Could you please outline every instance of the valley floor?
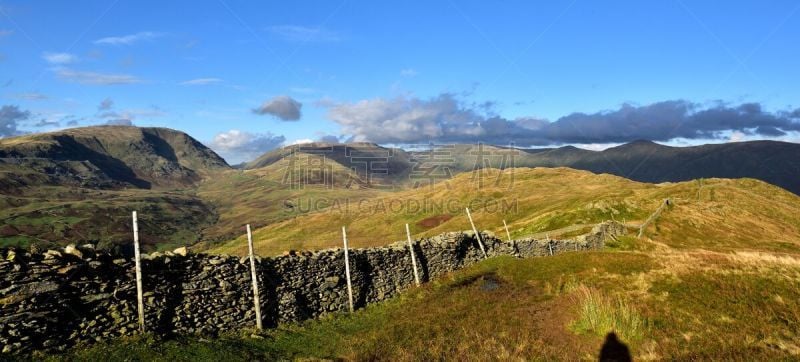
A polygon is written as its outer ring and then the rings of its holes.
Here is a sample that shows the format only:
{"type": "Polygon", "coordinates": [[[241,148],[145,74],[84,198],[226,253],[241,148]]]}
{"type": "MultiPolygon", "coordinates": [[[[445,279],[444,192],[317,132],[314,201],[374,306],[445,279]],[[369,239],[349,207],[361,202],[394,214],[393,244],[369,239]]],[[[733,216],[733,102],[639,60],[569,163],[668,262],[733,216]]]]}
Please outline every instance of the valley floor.
{"type": "Polygon", "coordinates": [[[609,245],[605,251],[568,253],[546,258],[518,259],[507,257],[494,258],[406,292],[401,297],[348,314],[339,314],[297,325],[286,325],[253,337],[249,331],[207,339],[186,337],[157,341],[148,336],[74,349],[66,355],[46,357],[53,360],[250,360],[301,359],[390,360],[597,360],[609,332],[615,332],[634,359],[753,360],[800,359],[800,255],[770,251],[711,251],[704,249],[675,248],[646,239],[623,238],[609,245]]]}

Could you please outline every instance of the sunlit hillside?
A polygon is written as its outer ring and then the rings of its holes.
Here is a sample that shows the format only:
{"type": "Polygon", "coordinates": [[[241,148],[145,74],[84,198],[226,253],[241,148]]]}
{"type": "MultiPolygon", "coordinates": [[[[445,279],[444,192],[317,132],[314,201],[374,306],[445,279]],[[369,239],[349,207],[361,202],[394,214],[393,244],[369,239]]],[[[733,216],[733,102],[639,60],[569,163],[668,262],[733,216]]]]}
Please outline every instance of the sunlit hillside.
{"type": "MultiPolygon", "coordinates": [[[[350,244],[355,247],[384,245],[404,238],[404,224],[408,222],[414,237],[429,236],[448,231],[471,229],[464,208],[470,207],[477,227],[504,236],[503,219],[507,221],[512,237],[553,234],[567,237],[580,233],[595,223],[610,219],[626,222],[631,229],[637,227],[669,197],[671,204],[654,223],[645,230],[645,235],[668,245],[718,248],[758,248],[767,244],[769,249],[799,250],[800,243],[800,198],[786,191],[759,181],[747,179],[736,180],[714,179],[656,185],[631,181],[620,177],[562,168],[518,168],[501,171],[493,170],[461,174],[432,188],[425,187],[383,195],[368,199],[325,203],[328,208],[258,229],[254,233],[255,249],[260,254],[269,255],[292,249],[315,249],[340,246],[341,240],[341,227],[346,225],[350,244]]],[[[221,253],[243,254],[246,249],[246,240],[242,236],[212,250],[221,253]]],[[[315,199],[302,197],[293,202],[314,204],[315,199]]]]}

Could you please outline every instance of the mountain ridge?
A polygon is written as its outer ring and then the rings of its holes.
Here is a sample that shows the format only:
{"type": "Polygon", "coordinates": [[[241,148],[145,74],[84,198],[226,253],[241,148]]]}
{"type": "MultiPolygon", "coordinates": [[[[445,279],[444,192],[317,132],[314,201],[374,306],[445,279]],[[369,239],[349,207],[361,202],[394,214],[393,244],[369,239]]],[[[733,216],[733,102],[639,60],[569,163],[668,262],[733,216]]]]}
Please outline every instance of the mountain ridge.
{"type": "Polygon", "coordinates": [[[305,151],[309,149],[320,149],[316,145],[304,146],[293,145],[271,151],[248,164],[247,169],[258,169],[283,160],[293,153],[317,153],[348,168],[365,167],[348,160],[348,147],[366,154],[382,154],[390,150],[394,152],[387,162],[378,162],[376,166],[385,166],[394,185],[406,182],[402,178],[413,177],[425,162],[433,161],[441,169],[445,168],[454,174],[474,170],[477,164],[502,169],[512,167],[567,167],[599,173],[608,173],[638,181],[655,183],[684,181],[705,178],[754,178],[779,186],[800,196],[800,144],[777,141],[751,141],[681,147],[669,146],[646,140],[638,140],[600,151],[589,150],[571,146],[538,149],[506,148],[502,146],[458,144],[436,146],[438,155],[427,155],[432,151],[407,151],[400,148],[388,148],[373,144],[359,144],[354,146],[344,143],[324,146],[330,149],[324,153],[305,151]],[[478,162],[479,157],[485,158],[478,162]]]}
{"type": "Polygon", "coordinates": [[[9,165],[26,166],[43,174],[38,180],[49,179],[51,184],[67,183],[97,188],[108,188],[133,187],[140,188],[163,187],[183,187],[195,185],[211,172],[230,168],[224,159],[195,139],[183,132],[166,128],[123,126],[98,126],[77,128],[53,132],[19,136],[0,140],[0,167],[9,165]]]}

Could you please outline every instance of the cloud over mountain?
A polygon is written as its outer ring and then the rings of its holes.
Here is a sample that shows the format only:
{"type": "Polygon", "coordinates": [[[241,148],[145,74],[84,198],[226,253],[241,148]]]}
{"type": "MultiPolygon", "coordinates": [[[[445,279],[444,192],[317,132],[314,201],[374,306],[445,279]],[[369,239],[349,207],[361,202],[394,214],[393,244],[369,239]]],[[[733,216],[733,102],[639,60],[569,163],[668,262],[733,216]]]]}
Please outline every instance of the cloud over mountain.
{"type": "Polygon", "coordinates": [[[5,105],[0,108],[0,137],[6,137],[20,134],[17,128],[20,122],[28,120],[31,115],[29,111],[23,111],[19,109],[19,107],[11,105],[5,105]]]}
{"type": "Polygon", "coordinates": [[[282,95],[283,96],[278,96],[266,101],[259,107],[252,110],[255,113],[261,115],[271,115],[285,121],[295,121],[300,119],[302,104],[299,102],[288,96],[282,95]]]}
{"type": "Polygon", "coordinates": [[[108,110],[112,108],[114,103],[113,99],[109,98],[105,98],[98,106],[98,110],[108,110]]]}
{"type": "Polygon", "coordinates": [[[280,135],[275,135],[269,132],[262,134],[251,133],[234,129],[224,132],[218,133],[213,139],[209,146],[216,151],[227,160],[231,164],[247,161],[255,158],[266,152],[282,145],[286,140],[284,136],[280,135]]]}
{"type": "Polygon", "coordinates": [[[454,95],[445,93],[429,99],[399,97],[394,99],[375,99],[331,105],[327,117],[342,126],[343,133],[351,135],[355,141],[369,141],[382,143],[467,142],[480,142],[500,144],[515,143],[519,145],[548,145],[570,143],[617,143],[643,139],[666,141],[678,138],[693,139],[724,139],[731,132],[737,131],[747,135],[774,137],[800,131],[800,111],[767,112],[757,103],[731,105],[719,102],[707,105],[681,100],[665,101],[642,106],[626,104],[615,110],[592,113],[573,113],[551,122],[536,118],[522,118],[511,120],[493,115],[492,106],[465,104],[458,101],[454,95]]]}

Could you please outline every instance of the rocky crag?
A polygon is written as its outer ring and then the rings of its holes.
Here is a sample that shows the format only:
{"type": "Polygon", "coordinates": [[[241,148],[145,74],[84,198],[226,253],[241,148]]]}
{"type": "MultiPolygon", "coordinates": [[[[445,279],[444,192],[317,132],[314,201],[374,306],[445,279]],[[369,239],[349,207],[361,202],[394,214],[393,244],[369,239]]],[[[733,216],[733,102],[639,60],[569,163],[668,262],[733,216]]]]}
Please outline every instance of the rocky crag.
{"type": "MultiPolygon", "coordinates": [[[[131,257],[96,251],[89,245],[37,252],[14,249],[0,249],[0,349],[5,354],[29,353],[37,350],[62,351],[78,343],[90,343],[138,333],[134,263],[131,257]]],[[[255,326],[249,263],[245,258],[220,255],[188,254],[184,248],[172,252],[144,255],[142,263],[146,330],[156,334],[192,334],[211,335],[225,331],[255,326]]],[[[267,326],[298,321],[348,309],[343,249],[332,249],[313,252],[291,252],[282,256],[256,259],[263,322],[267,326]]],[[[386,247],[350,250],[350,259],[355,306],[359,308],[394,296],[415,283],[408,244],[400,242],[386,247]]],[[[455,232],[415,241],[413,245],[421,279],[427,281],[485,259],[473,232],[455,232]]],[[[603,248],[606,238],[624,234],[624,227],[615,221],[597,225],[589,234],[570,240],[546,240],[528,239],[505,241],[487,233],[481,235],[488,257],[503,255],[532,257],[603,248]]]]}

